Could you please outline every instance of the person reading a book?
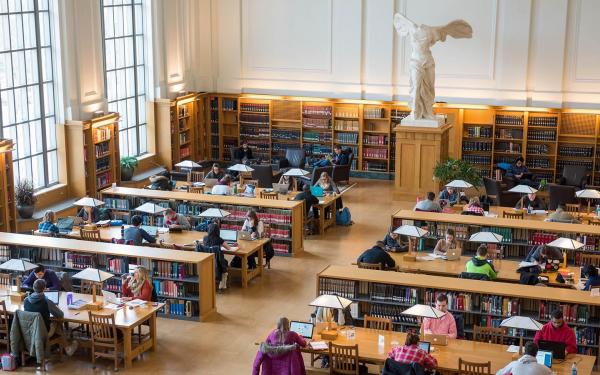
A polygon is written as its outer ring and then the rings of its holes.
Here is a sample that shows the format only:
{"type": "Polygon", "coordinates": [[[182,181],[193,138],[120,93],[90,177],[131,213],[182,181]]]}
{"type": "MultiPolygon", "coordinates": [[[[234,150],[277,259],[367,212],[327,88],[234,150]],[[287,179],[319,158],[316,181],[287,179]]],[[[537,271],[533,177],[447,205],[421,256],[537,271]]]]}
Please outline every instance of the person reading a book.
{"type": "Polygon", "coordinates": [[[455,249],[459,247],[458,243],[455,237],[455,232],[452,228],[448,228],[445,234],[445,238],[438,240],[433,252],[437,255],[445,255],[449,249],[455,249]]]}
{"type": "Polygon", "coordinates": [[[341,166],[349,164],[349,157],[347,153],[343,151],[341,145],[335,145],[333,154],[331,155],[328,154],[325,158],[317,161],[312,165],[315,167],[323,167],[331,165],[337,165],[341,166]]]}
{"type": "Polygon", "coordinates": [[[554,213],[551,214],[544,220],[550,222],[573,223],[580,223],[580,221],[573,216],[573,215],[568,212],[565,211],[563,205],[558,205],[554,213]]]}
{"type": "Polygon", "coordinates": [[[598,269],[594,266],[590,264],[584,265],[582,270],[583,276],[587,279],[585,283],[586,284],[580,283],[577,287],[579,290],[589,291],[593,288],[600,286],[600,277],[598,273],[598,269]]]}
{"type": "Polygon", "coordinates": [[[439,294],[436,299],[435,309],[436,308],[445,314],[438,319],[428,318],[423,318],[423,322],[421,329],[424,334],[446,335],[453,339],[457,337],[457,329],[454,317],[448,310],[448,299],[446,294],[439,294]]]}
{"type": "Polygon", "coordinates": [[[58,277],[55,271],[49,269],[45,269],[44,265],[38,265],[28,276],[22,284],[23,287],[28,288],[32,288],[34,283],[39,279],[44,280],[45,284],[45,288],[52,291],[59,291],[61,287],[60,279],[58,277]]]}
{"type": "Polygon", "coordinates": [[[225,175],[218,183],[217,185],[213,186],[211,193],[211,194],[216,195],[232,195],[231,183],[232,179],[230,175],[225,175]]]}
{"type": "Polygon", "coordinates": [[[45,233],[50,234],[54,236],[58,236],[60,231],[57,225],[55,224],[56,220],[56,216],[54,211],[49,210],[45,212],[42,222],[38,223],[38,231],[41,233],[45,233]]]}
{"type": "Polygon", "coordinates": [[[375,245],[371,248],[365,251],[358,257],[357,262],[359,263],[380,264],[382,269],[393,269],[396,265],[394,260],[385,250],[385,244],[381,241],[377,241],[375,245]]]}
{"type": "MultiPolygon", "coordinates": [[[[546,205],[543,200],[538,197],[535,193],[526,194],[528,195],[523,198],[523,207],[527,209],[531,207],[531,210],[546,210],[546,205]]],[[[515,205],[515,209],[520,209],[521,207],[521,203],[520,201],[515,205]]]]}
{"type": "Polygon", "coordinates": [[[212,166],[211,170],[205,177],[205,178],[210,179],[214,179],[221,180],[225,175],[225,174],[218,163],[214,163],[212,166]]]}
{"type": "Polygon", "coordinates": [[[492,264],[488,260],[488,250],[486,244],[482,244],[477,248],[476,255],[472,259],[467,262],[465,266],[466,272],[471,273],[483,274],[483,275],[487,276],[489,280],[493,280],[497,278],[497,274],[492,264]]]}
{"type": "Polygon", "coordinates": [[[306,374],[303,358],[299,348],[307,346],[307,341],[301,336],[295,332],[290,330],[290,321],[285,317],[280,317],[277,322],[277,328],[270,333],[264,342],[262,342],[254,360],[253,365],[252,375],[267,374],[277,374],[302,375],[306,374]]]}
{"type": "Polygon", "coordinates": [[[577,344],[574,330],[568,326],[564,320],[564,318],[562,310],[557,309],[551,312],[551,320],[544,325],[541,330],[536,332],[534,339],[534,342],[539,345],[538,343],[540,340],[560,342],[565,344],[566,353],[577,353],[577,344]]]}
{"type": "Polygon", "coordinates": [[[122,275],[122,294],[125,300],[138,299],[146,301],[152,301],[152,283],[147,269],[142,266],[138,266],[134,272],[133,276],[129,275],[122,275]]]}
{"type": "Polygon", "coordinates": [[[537,362],[536,358],[538,351],[538,346],[533,342],[527,342],[524,347],[524,355],[517,360],[511,362],[505,367],[496,372],[496,375],[520,375],[524,374],[529,375],[549,375],[553,374],[552,370],[544,365],[537,362]]]}
{"type": "Polygon", "coordinates": [[[561,262],[563,261],[563,257],[562,252],[558,249],[553,247],[549,247],[544,244],[532,248],[525,259],[525,262],[537,263],[539,265],[547,263],[550,260],[558,260],[561,262]]]}
{"type": "Polygon", "coordinates": [[[409,332],[406,337],[405,345],[393,347],[388,354],[388,357],[401,364],[406,364],[417,363],[427,370],[433,370],[438,367],[437,360],[423,349],[419,348],[418,344],[420,339],[418,334],[409,332]]]}
{"type": "Polygon", "coordinates": [[[446,187],[441,191],[439,195],[439,199],[442,200],[447,200],[451,207],[452,206],[459,202],[458,201],[459,199],[459,195],[457,191],[452,187],[446,187]]]}
{"type": "Polygon", "coordinates": [[[392,227],[386,235],[384,239],[385,249],[386,251],[395,252],[404,252],[408,250],[408,244],[402,241],[400,235],[394,232],[392,227]]]}
{"type": "Polygon", "coordinates": [[[520,184],[535,187],[533,181],[531,180],[532,176],[528,169],[525,165],[523,157],[520,156],[515,159],[515,161],[508,169],[506,175],[507,177],[511,177],[515,179],[516,184],[520,184]]]}
{"type": "Polygon", "coordinates": [[[156,243],[156,238],[152,236],[146,231],[141,227],[142,222],[142,218],[138,215],[134,215],[130,220],[131,226],[124,230],[124,238],[125,243],[132,243],[133,245],[140,246],[142,245],[144,240],[150,243],[156,243]]]}
{"type": "Polygon", "coordinates": [[[187,217],[178,213],[169,207],[164,213],[164,221],[163,226],[172,229],[178,229],[189,230],[191,229],[191,225],[187,217]]]}

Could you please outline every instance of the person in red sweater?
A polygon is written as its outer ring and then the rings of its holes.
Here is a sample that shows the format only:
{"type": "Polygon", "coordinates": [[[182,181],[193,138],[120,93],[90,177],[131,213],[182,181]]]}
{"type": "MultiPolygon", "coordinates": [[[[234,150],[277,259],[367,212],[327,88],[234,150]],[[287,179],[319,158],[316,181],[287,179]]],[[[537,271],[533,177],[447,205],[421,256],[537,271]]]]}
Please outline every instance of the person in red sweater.
{"type": "Polygon", "coordinates": [[[545,324],[540,331],[537,332],[534,338],[534,341],[537,345],[539,340],[561,342],[565,344],[567,354],[568,353],[577,353],[577,346],[575,333],[573,329],[569,327],[564,320],[562,310],[554,310],[551,315],[551,321],[545,324]]]}
{"type": "Polygon", "coordinates": [[[139,266],[135,271],[133,277],[129,275],[122,282],[122,291],[123,297],[131,299],[139,299],[147,301],[151,301],[152,295],[152,284],[150,280],[148,271],[145,267],[139,266]]]}

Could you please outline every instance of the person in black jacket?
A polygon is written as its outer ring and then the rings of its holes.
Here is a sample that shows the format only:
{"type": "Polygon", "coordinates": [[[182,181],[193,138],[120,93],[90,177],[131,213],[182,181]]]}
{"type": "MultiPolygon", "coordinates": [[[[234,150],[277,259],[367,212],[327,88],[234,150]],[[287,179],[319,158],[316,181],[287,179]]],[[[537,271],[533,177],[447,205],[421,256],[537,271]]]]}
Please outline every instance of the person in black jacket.
{"type": "Polygon", "coordinates": [[[381,264],[382,268],[392,268],[396,267],[394,259],[385,251],[385,244],[381,241],[377,241],[375,245],[372,248],[365,251],[358,257],[357,262],[362,263],[381,264]]]}
{"type": "MultiPolygon", "coordinates": [[[[305,201],[305,213],[307,216],[311,215],[311,210],[312,206],[318,204],[319,200],[311,193],[311,188],[309,184],[304,184],[302,188],[302,192],[296,195],[294,198],[295,201],[305,201]]],[[[312,214],[315,219],[318,218],[318,209],[313,207],[312,214]]]]}
{"type": "Polygon", "coordinates": [[[349,158],[347,154],[348,153],[343,152],[342,147],[339,145],[335,145],[334,148],[334,152],[332,162],[332,164],[336,165],[340,165],[340,166],[349,164],[349,158]]]}
{"type": "Polygon", "coordinates": [[[393,232],[392,228],[385,237],[383,241],[385,245],[385,250],[393,252],[403,252],[408,250],[408,245],[402,242],[399,234],[393,232]]]}
{"type": "MultiPolygon", "coordinates": [[[[546,209],[546,205],[543,200],[542,200],[538,197],[537,197],[535,193],[531,193],[533,194],[527,194],[527,196],[523,198],[523,206],[526,210],[529,206],[533,210],[544,210],[546,209]]],[[[521,203],[519,200],[515,206],[516,210],[517,209],[521,208],[521,203]]]]}
{"type": "Polygon", "coordinates": [[[238,160],[243,163],[245,161],[253,159],[252,151],[249,147],[248,142],[244,140],[242,143],[241,147],[237,148],[235,152],[235,159],[238,160]]]}

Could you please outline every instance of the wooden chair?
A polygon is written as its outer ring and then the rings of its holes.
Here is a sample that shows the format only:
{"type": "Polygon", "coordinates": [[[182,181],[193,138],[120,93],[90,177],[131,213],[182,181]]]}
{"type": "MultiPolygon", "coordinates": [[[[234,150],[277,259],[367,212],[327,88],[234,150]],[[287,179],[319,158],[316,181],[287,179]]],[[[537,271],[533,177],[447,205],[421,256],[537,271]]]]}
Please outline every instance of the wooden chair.
{"type": "Polygon", "coordinates": [[[252,179],[243,179],[243,182],[240,182],[240,185],[244,190],[246,185],[252,185],[255,187],[259,186],[258,185],[258,180],[252,179]]]}
{"type": "Polygon", "coordinates": [[[80,232],[81,234],[81,239],[84,240],[88,241],[101,242],[100,231],[99,229],[89,229],[81,228],[80,232]]]}
{"type": "Polygon", "coordinates": [[[205,173],[203,172],[191,171],[190,173],[189,171],[187,178],[187,182],[191,184],[195,182],[201,182],[203,181],[205,177],[205,173]]]}
{"type": "Polygon", "coordinates": [[[579,204],[567,203],[564,206],[564,211],[571,213],[578,214],[579,214],[580,210],[580,206],[579,204]]]}
{"type": "Polygon", "coordinates": [[[465,361],[461,358],[459,358],[459,362],[458,375],[486,375],[491,374],[491,361],[483,363],[471,362],[465,361]]]}
{"type": "Polygon", "coordinates": [[[91,311],[88,311],[89,317],[89,323],[91,330],[92,360],[93,368],[96,369],[96,358],[109,358],[114,360],[114,371],[118,371],[118,365],[120,349],[122,344],[118,337],[114,313],[109,315],[103,314],[96,314],[91,311]]]}
{"type": "Polygon", "coordinates": [[[260,196],[261,199],[263,199],[278,200],[278,192],[267,192],[261,191],[259,196],[260,196]]]}
{"type": "Polygon", "coordinates": [[[589,226],[590,225],[600,226],[600,220],[589,219],[588,222],[589,226]]]}
{"type": "Polygon", "coordinates": [[[10,274],[0,273],[0,285],[5,286],[11,286],[12,284],[12,279],[10,274]]]}
{"type": "Polygon", "coordinates": [[[514,219],[524,219],[524,213],[522,212],[508,212],[504,211],[502,216],[503,218],[514,219]]]}
{"type": "Polygon", "coordinates": [[[6,301],[0,301],[0,344],[5,344],[7,347],[7,353],[10,353],[10,332],[9,334],[10,326],[10,318],[7,312],[6,307],[6,301]]]}
{"type": "Polygon", "coordinates": [[[369,263],[357,262],[358,268],[376,270],[381,270],[383,269],[381,264],[379,263],[369,263]]]}
{"type": "Polygon", "coordinates": [[[364,319],[364,328],[368,328],[378,330],[392,331],[393,324],[391,319],[374,317],[365,314],[364,319]]]}
{"type": "Polygon", "coordinates": [[[347,346],[330,343],[329,348],[330,374],[353,375],[359,375],[359,366],[358,345],[347,346]]]}
{"type": "Polygon", "coordinates": [[[245,183],[245,181],[252,179],[252,175],[251,172],[240,172],[239,175],[239,181],[240,185],[244,185],[245,183]]]}
{"type": "Polygon", "coordinates": [[[473,340],[479,342],[484,342],[498,344],[503,344],[504,336],[504,329],[500,327],[486,327],[475,325],[474,328],[473,340]]]}
{"type": "Polygon", "coordinates": [[[591,254],[581,253],[581,264],[587,264],[592,265],[598,267],[600,267],[600,255],[596,254],[591,254]]]}
{"type": "Polygon", "coordinates": [[[202,194],[204,193],[204,186],[200,186],[194,187],[195,186],[190,186],[189,185],[188,190],[189,193],[202,194]]]}

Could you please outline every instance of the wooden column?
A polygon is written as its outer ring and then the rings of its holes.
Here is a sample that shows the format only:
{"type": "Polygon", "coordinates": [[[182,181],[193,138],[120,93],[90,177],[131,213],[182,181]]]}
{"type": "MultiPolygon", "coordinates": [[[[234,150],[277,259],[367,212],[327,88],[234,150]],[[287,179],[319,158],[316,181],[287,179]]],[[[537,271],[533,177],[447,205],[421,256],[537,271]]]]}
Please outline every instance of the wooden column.
{"type": "Polygon", "coordinates": [[[433,180],[433,169],[437,162],[448,157],[449,134],[453,125],[450,123],[438,128],[430,128],[406,126],[397,126],[393,129],[396,133],[395,185],[397,194],[406,197],[423,195],[432,190],[437,194],[440,190],[440,184],[433,180]]]}

